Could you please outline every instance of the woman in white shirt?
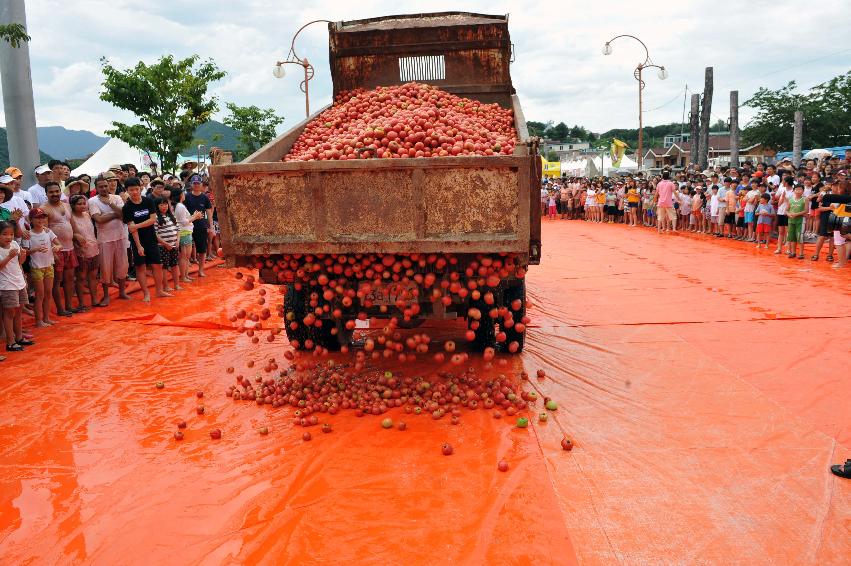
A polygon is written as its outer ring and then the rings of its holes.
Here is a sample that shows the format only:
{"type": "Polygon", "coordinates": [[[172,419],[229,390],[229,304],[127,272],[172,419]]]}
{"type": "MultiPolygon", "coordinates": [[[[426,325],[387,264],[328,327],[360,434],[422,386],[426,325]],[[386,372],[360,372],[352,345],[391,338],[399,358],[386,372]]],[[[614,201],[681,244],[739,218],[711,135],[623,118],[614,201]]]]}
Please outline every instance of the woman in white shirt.
{"type": "Polygon", "coordinates": [[[171,200],[179,230],[179,268],[180,278],[182,282],[191,282],[192,280],[188,275],[190,257],[191,257],[193,241],[192,237],[193,231],[193,221],[200,219],[202,214],[199,210],[191,215],[183,203],[185,199],[185,191],[174,188],[171,193],[171,200]]]}

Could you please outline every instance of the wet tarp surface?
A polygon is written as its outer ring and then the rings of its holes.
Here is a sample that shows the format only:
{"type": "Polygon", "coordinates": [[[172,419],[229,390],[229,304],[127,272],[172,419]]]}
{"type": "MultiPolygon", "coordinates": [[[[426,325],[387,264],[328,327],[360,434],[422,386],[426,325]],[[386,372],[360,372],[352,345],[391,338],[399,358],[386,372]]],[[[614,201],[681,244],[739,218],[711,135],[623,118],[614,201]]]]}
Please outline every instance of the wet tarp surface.
{"type": "MultiPolygon", "coordinates": [[[[38,348],[4,361],[0,398],[0,564],[199,564],[355,563],[360,564],[673,564],[847,564],[851,551],[851,482],[831,476],[827,466],[851,457],[851,374],[848,369],[851,298],[848,276],[815,264],[757,252],[741,244],[656,235],[638,228],[555,221],[544,225],[545,259],[527,275],[532,321],[525,353],[490,371],[533,374],[528,386],[559,401],[559,409],[547,423],[520,430],[484,411],[464,413],[461,425],[390,412],[408,423],[408,431],[381,430],[378,417],[328,416],[335,432],[324,435],[314,426],[312,442],[303,442],[289,409],[272,409],[225,398],[229,365],[250,376],[246,361],[283,357],[286,339],[255,345],[234,330],[227,316],[239,307],[256,306],[256,293],[238,291],[231,271],[220,269],[176,298],[145,305],[137,300],[76,317],[40,334],[38,348]],[[172,439],[176,421],[189,422],[183,442],[172,439]],[[570,453],[559,446],[565,432],[577,445],[570,453]],[[453,456],[440,455],[442,442],[453,444],[453,456]],[[211,441],[209,429],[222,428],[222,440],[211,441]],[[501,458],[511,463],[507,473],[496,470],[501,458]],[[204,416],[195,414],[200,401],[208,408],[204,416]],[[543,381],[533,375],[540,367],[548,373],[543,381]],[[256,433],[265,424],[270,435],[256,433]]],[[[394,367],[412,375],[436,370],[429,363],[394,367]]]]}

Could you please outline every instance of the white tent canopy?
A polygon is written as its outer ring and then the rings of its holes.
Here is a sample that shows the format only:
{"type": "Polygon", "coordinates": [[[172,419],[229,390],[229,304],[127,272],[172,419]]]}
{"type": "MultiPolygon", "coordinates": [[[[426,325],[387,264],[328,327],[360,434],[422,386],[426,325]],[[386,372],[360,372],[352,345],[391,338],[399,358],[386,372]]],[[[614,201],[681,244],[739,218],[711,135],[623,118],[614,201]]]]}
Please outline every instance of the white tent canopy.
{"type": "MultiPolygon", "coordinates": [[[[593,177],[601,174],[601,167],[600,156],[595,156],[589,155],[570,161],[562,162],[561,167],[561,171],[569,176],[580,176],[593,177]]],[[[619,166],[614,168],[610,155],[606,154],[603,159],[603,172],[607,175],[616,170],[621,171],[637,171],[637,163],[629,157],[625,155],[623,156],[619,166]]]]}
{"type": "Polygon", "coordinates": [[[110,166],[118,164],[134,164],[138,170],[150,170],[148,166],[149,158],[144,152],[132,147],[122,140],[110,138],[108,142],[77,168],[72,171],[72,175],[77,176],[84,173],[93,176],[108,170],[110,166]]]}

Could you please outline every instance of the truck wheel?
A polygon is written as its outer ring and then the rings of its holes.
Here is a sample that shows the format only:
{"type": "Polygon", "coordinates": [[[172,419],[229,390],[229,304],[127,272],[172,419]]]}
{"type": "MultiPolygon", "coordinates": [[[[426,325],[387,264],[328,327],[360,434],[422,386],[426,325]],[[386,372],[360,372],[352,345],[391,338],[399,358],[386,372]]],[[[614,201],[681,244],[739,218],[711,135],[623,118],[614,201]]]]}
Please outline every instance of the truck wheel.
{"type": "Polygon", "coordinates": [[[287,284],[285,293],[284,306],[285,318],[290,311],[294,314],[295,318],[299,325],[297,329],[293,330],[290,328],[288,320],[285,328],[287,337],[290,342],[297,341],[299,350],[304,349],[304,343],[306,339],[311,337],[310,329],[306,328],[302,322],[302,320],[306,314],[307,296],[306,289],[296,290],[294,284],[287,284]]]}
{"type": "MultiPolygon", "coordinates": [[[[506,288],[503,293],[503,303],[511,312],[515,322],[519,322],[526,315],[526,297],[525,278],[516,285],[506,288]],[[516,311],[511,308],[511,303],[518,298],[522,301],[521,308],[516,311]]],[[[513,326],[510,328],[503,327],[500,321],[500,328],[506,335],[506,341],[504,345],[504,350],[507,351],[507,345],[514,341],[518,342],[519,346],[517,353],[522,352],[525,340],[525,333],[516,332],[513,326]]]]}
{"type": "Polygon", "coordinates": [[[324,348],[330,351],[339,351],[341,346],[338,335],[331,332],[338,327],[334,320],[324,319],[321,327],[312,329],[313,340],[315,344],[324,348]]]}
{"type": "MultiPolygon", "coordinates": [[[[486,348],[491,347],[496,348],[496,338],[495,321],[488,316],[488,312],[491,308],[482,300],[477,301],[470,301],[470,307],[478,309],[482,314],[478,329],[474,329],[475,335],[475,339],[469,344],[472,350],[478,352],[483,352],[486,348]]],[[[467,319],[468,328],[472,328],[472,319],[467,319]]]]}

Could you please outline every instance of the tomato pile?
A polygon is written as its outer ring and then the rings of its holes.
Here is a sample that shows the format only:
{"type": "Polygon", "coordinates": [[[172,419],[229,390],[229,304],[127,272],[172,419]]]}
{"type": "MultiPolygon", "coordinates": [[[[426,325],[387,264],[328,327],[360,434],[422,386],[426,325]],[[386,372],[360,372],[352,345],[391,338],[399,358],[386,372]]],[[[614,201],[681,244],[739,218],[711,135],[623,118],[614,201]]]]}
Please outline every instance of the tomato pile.
{"type": "Polygon", "coordinates": [[[339,160],[379,158],[405,158],[512,154],[516,143],[516,132],[513,126],[513,112],[496,104],[487,104],[453,95],[434,86],[412,82],[397,86],[381,87],[371,90],[359,89],[338,93],[333,105],[308,124],[283,161],[339,160]]]}
{"type": "MultiPolygon", "coordinates": [[[[241,400],[252,401],[259,405],[269,405],[274,408],[287,406],[295,408],[293,424],[306,427],[318,425],[321,412],[333,415],[345,410],[354,411],[355,416],[381,415],[398,406],[407,414],[419,415],[425,412],[435,419],[460,417],[462,410],[493,409],[493,417],[512,416],[534,406],[539,398],[535,391],[525,391],[520,385],[503,374],[486,378],[480,377],[473,367],[457,372],[440,371],[429,377],[406,377],[403,372],[375,369],[357,370],[354,365],[329,360],[317,364],[297,363],[268,377],[255,376],[253,380],[239,374],[235,376],[236,383],[227,388],[226,395],[237,401],[241,400]]],[[[392,420],[385,418],[381,425],[387,429],[393,426],[392,420]]],[[[278,366],[273,358],[268,360],[266,368],[278,366]]],[[[544,404],[552,400],[545,398],[544,404]]]]}
{"type": "MultiPolygon", "coordinates": [[[[277,307],[277,313],[284,321],[295,349],[313,350],[318,356],[326,353],[329,339],[335,341],[338,334],[349,337],[356,327],[356,320],[367,320],[373,315],[391,319],[380,336],[365,339],[363,350],[357,352],[357,363],[361,368],[366,359],[397,357],[399,361],[413,361],[417,355],[431,352],[431,339],[425,332],[403,339],[398,328],[420,316],[423,303],[441,304],[445,308],[451,307],[468,320],[467,340],[473,343],[490,324],[494,344],[505,351],[516,352],[529,322],[522,296],[500,295],[500,286],[507,280],[523,280],[525,271],[511,254],[480,254],[459,258],[450,254],[293,254],[256,257],[255,268],[270,270],[279,281],[292,283],[284,303],[277,307]],[[392,293],[394,304],[376,304],[375,290],[392,293]]],[[[231,315],[230,320],[238,324],[238,329],[259,340],[255,334],[262,331],[262,324],[272,316],[271,308],[265,307],[259,313],[249,314],[244,308],[231,315]]],[[[456,353],[454,342],[443,344],[443,351],[434,353],[436,361],[443,362],[447,357],[458,366],[465,362],[465,354],[456,353]]],[[[255,278],[238,273],[245,290],[254,290],[255,278]]],[[[490,344],[484,351],[486,362],[494,359],[495,347],[490,344]]],[[[269,329],[267,339],[270,343],[281,329],[269,329]]],[[[260,288],[259,306],[266,305],[265,290],[260,288]]],[[[345,353],[349,347],[344,343],[341,348],[345,353]]]]}

